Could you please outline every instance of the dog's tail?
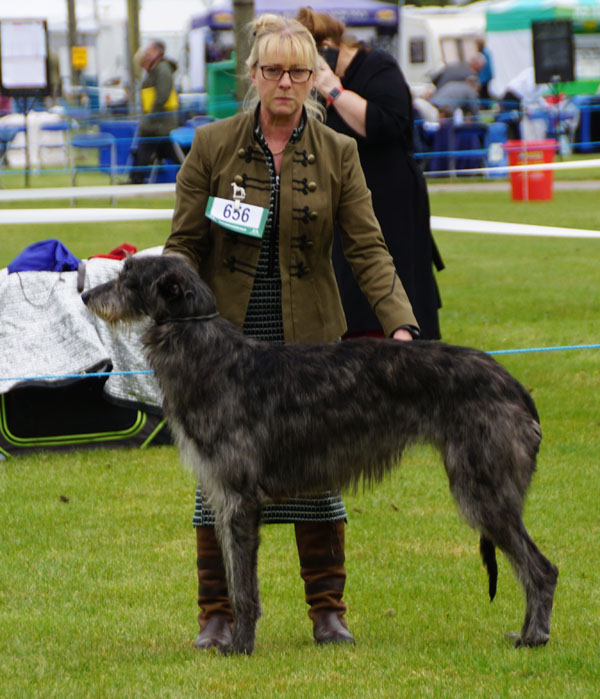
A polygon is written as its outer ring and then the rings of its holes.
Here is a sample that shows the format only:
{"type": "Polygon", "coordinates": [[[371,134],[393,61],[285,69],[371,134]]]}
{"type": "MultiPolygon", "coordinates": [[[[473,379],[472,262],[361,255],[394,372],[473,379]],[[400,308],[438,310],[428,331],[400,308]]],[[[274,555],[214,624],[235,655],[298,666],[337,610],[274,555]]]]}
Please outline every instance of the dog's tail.
{"type": "Polygon", "coordinates": [[[487,569],[489,581],[489,591],[490,601],[493,601],[496,594],[497,586],[498,569],[495,552],[495,546],[493,542],[482,535],[480,539],[480,554],[487,569]]]}

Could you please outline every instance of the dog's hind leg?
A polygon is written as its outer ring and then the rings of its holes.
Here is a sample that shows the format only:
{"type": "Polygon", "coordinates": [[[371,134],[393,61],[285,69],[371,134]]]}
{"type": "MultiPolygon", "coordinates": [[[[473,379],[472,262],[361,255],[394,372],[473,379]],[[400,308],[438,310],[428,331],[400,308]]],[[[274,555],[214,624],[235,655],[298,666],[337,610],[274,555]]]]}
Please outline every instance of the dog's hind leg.
{"type": "Polygon", "coordinates": [[[558,573],[558,568],[546,558],[531,539],[522,522],[520,522],[520,540],[517,546],[504,550],[523,585],[526,597],[526,613],[520,635],[514,637],[516,647],[523,646],[536,646],[545,645],[549,639],[550,623],[554,592],[557,583],[558,573]]]}
{"type": "MultiPolygon", "coordinates": [[[[480,445],[471,444],[469,449],[455,448],[446,454],[446,466],[450,479],[451,490],[468,522],[487,540],[486,548],[490,547],[490,542],[507,556],[524,589],[526,598],[526,615],[520,635],[515,636],[515,646],[543,646],[548,641],[553,598],[559,571],[539,550],[530,537],[522,520],[523,497],[528,477],[516,483],[510,476],[512,468],[503,466],[500,460],[491,465],[491,453],[480,445]]],[[[485,550],[484,561],[491,561],[493,557],[489,550],[485,550]]],[[[533,469],[530,463],[523,466],[528,471],[533,469]]]]}
{"type": "Polygon", "coordinates": [[[526,599],[526,609],[525,618],[520,635],[514,635],[515,646],[538,646],[546,644],[549,638],[550,621],[554,592],[558,576],[558,570],[539,550],[528,534],[520,513],[520,503],[507,507],[507,501],[501,502],[497,499],[492,498],[484,504],[480,504],[481,513],[477,514],[472,505],[469,513],[472,524],[481,531],[482,535],[506,555],[524,588],[526,599]]]}
{"type": "Polygon", "coordinates": [[[233,643],[231,649],[224,649],[225,654],[229,651],[250,655],[254,647],[256,625],[261,613],[260,608],[257,572],[257,557],[259,541],[259,531],[260,509],[255,505],[250,505],[246,501],[236,503],[236,506],[225,510],[228,514],[216,514],[216,531],[222,550],[226,573],[230,602],[234,619],[233,626],[233,643]]]}

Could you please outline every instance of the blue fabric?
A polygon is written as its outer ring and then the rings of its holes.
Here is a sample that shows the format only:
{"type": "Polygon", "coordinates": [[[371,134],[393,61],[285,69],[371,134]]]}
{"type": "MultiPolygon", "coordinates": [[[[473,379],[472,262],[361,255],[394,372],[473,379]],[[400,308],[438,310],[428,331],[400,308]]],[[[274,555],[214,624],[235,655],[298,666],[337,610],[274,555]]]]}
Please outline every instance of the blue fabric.
{"type": "Polygon", "coordinates": [[[47,239],[33,244],[24,249],[8,266],[8,272],[11,273],[23,271],[76,271],[80,262],[61,242],[55,239],[47,239]]]}

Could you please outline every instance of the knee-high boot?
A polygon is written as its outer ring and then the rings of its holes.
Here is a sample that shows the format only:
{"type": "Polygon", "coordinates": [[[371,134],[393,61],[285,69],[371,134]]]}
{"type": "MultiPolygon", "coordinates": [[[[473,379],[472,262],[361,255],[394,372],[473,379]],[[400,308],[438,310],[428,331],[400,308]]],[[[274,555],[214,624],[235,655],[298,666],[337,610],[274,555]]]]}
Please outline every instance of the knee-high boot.
{"type": "Polygon", "coordinates": [[[347,608],[342,598],[346,579],[345,565],[345,522],[341,520],[336,522],[295,522],[295,531],[301,570],[301,575],[305,585],[305,598],[309,606],[308,614],[313,622],[313,631],[315,640],[318,644],[327,643],[354,642],[353,635],[348,631],[344,615],[347,608]]]}
{"type": "Polygon", "coordinates": [[[209,526],[196,527],[198,586],[198,604],[201,610],[198,616],[200,631],[194,642],[196,648],[205,649],[213,647],[221,648],[230,646],[232,641],[231,624],[233,619],[229,601],[224,566],[220,547],[213,527],[209,526]]]}

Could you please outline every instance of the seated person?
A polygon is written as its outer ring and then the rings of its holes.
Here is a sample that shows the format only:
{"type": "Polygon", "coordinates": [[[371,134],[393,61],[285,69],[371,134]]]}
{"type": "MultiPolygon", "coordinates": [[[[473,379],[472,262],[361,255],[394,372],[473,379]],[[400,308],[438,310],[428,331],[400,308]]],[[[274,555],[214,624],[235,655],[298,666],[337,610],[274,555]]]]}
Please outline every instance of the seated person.
{"type": "Polygon", "coordinates": [[[479,74],[486,63],[486,59],[481,53],[477,53],[470,58],[468,62],[457,62],[449,63],[432,76],[432,82],[438,90],[447,83],[457,81],[461,82],[472,76],[474,76],[479,79],[479,74]]]}
{"type": "Polygon", "coordinates": [[[471,75],[464,80],[460,81],[452,81],[445,83],[442,87],[437,89],[430,101],[439,111],[441,116],[452,117],[455,113],[457,109],[460,109],[463,115],[477,117],[479,113],[478,93],[479,83],[477,76],[471,75]]]}

